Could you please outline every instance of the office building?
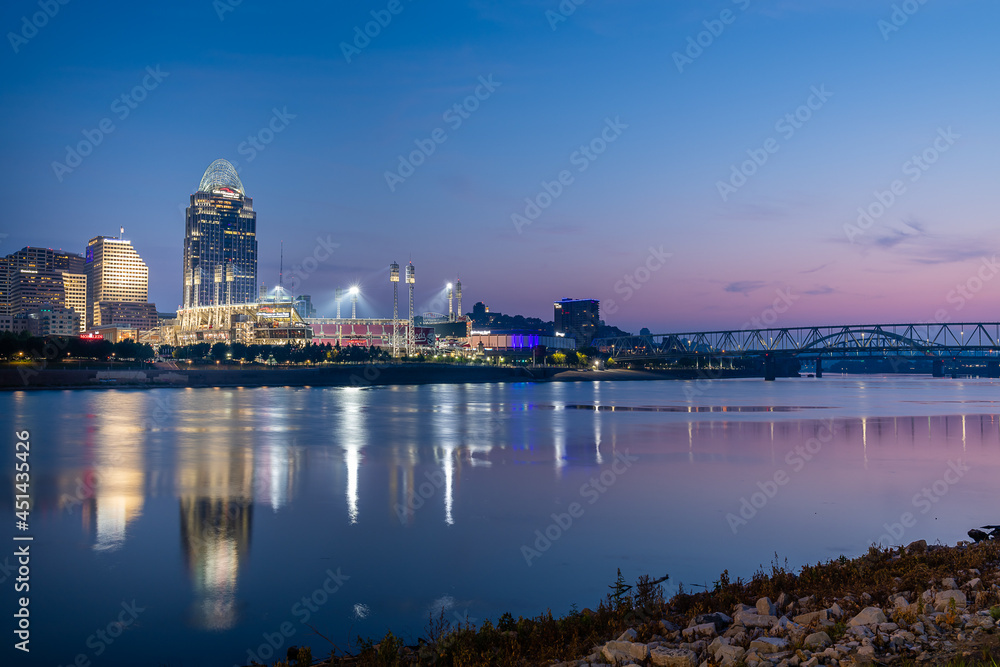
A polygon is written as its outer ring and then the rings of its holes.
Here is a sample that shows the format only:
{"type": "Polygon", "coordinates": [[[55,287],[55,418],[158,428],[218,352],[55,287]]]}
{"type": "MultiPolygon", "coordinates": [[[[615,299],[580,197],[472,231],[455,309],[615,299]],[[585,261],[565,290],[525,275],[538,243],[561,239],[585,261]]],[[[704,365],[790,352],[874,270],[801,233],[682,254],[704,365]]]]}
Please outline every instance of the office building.
{"type": "Polygon", "coordinates": [[[190,196],[190,205],[186,210],[183,268],[183,308],[254,303],[258,297],[256,219],[251,198],[245,194],[243,186],[234,167],[226,160],[220,159],[213,162],[205,172],[198,187],[198,191],[190,196]]]}
{"type": "Polygon", "coordinates": [[[86,278],[84,274],[84,257],[76,254],[29,246],[0,259],[0,314],[16,317],[44,308],[58,310],[69,308],[78,314],[80,319],[86,316],[86,278]]]}
{"type": "Polygon", "coordinates": [[[87,319],[86,326],[88,330],[104,326],[126,326],[139,329],[149,329],[155,327],[157,322],[155,304],[148,303],[148,268],[127,239],[99,236],[89,242],[86,250],[84,271],[87,284],[87,319]]]}
{"type": "Polygon", "coordinates": [[[554,303],[554,331],[557,336],[573,337],[579,347],[588,346],[595,336],[600,323],[599,314],[599,300],[587,299],[571,299],[565,298],[554,303]]]}

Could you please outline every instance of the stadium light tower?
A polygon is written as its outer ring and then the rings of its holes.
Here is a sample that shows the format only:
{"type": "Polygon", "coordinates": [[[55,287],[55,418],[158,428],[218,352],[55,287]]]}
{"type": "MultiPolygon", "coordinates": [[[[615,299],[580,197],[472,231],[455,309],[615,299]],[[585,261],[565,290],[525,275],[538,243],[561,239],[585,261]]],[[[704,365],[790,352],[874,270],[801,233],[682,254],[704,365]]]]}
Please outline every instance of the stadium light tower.
{"type": "Polygon", "coordinates": [[[409,292],[409,318],[407,336],[407,355],[412,356],[414,352],[415,341],[414,322],[414,295],[415,269],[412,261],[406,266],[405,277],[409,292]]]}
{"type": "Polygon", "coordinates": [[[449,282],[447,285],[448,313],[448,321],[454,321],[453,300],[453,284],[449,282]]]}
{"type": "Polygon", "coordinates": [[[398,356],[399,327],[398,316],[398,287],[400,278],[399,265],[395,261],[390,264],[390,281],[393,287],[393,322],[392,345],[392,353],[394,359],[398,356]]]}
{"type": "Polygon", "coordinates": [[[357,318],[356,311],[359,292],[359,288],[356,284],[350,288],[350,294],[352,298],[352,320],[357,318]]]}

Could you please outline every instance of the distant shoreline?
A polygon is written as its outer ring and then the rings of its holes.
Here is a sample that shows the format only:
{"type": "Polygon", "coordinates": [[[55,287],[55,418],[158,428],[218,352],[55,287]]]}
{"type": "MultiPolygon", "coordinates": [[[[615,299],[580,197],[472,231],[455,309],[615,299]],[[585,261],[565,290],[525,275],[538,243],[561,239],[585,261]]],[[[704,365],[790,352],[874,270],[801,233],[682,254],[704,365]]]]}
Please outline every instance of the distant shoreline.
{"type": "Polygon", "coordinates": [[[196,368],[177,370],[154,368],[92,369],[46,369],[34,372],[28,367],[0,367],[0,391],[41,390],[182,387],[201,388],[270,387],[281,386],[304,387],[368,386],[516,382],[572,382],[722,379],[756,377],[744,371],[714,370],[709,373],[692,369],[650,370],[573,370],[550,367],[498,367],[419,363],[403,364],[368,364],[325,366],[316,368],[196,368]]]}

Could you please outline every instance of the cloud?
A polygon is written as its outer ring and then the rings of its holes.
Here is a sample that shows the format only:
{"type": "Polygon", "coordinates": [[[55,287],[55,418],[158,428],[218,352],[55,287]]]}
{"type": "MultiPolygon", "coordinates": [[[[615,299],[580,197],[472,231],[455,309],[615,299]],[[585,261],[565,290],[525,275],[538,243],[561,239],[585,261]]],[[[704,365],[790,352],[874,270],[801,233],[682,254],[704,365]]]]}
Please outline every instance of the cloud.
{"type": "Polygon", "coordinates": [[[831,287],[823,285],[809,290],[802,292],[807,295],[826,295],[834,293],[838,291],[831,287]]]}
{"type": "Polygon", "coordinates": [[[798,273],[802,274],[809,274],[817,272],[831,265],[833,262],[827,262],[815,268],[811,269],[803,270],[798,273]]]}
{"type": "Polygon", "coordinates": [[[753,280],[747,280],[745,281],[737,281],[727,284],[723,289],[724,291],[732,293],[740,293],[748,297],[750,293],[758,289],[765,287],[767,283],[763,281],[753,280]]]}

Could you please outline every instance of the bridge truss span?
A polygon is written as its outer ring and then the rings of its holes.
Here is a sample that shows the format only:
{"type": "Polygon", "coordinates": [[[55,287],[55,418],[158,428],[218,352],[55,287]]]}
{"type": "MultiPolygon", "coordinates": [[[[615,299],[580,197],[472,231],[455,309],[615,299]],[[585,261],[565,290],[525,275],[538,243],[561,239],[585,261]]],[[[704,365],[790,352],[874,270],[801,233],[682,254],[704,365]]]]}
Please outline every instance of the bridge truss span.
{"type": "Polygon", "coordinates": [[[985,323],[926,323],[818,326],[659,334],[602,338],[594,341],[594,346],[618,361],[665,360],[703,356],[719,358],[782,356],[803,359],[851,359],[893,356],[930,359],[975,358],[995,358],[1000,356],[1000,322],[985,323]]]}

